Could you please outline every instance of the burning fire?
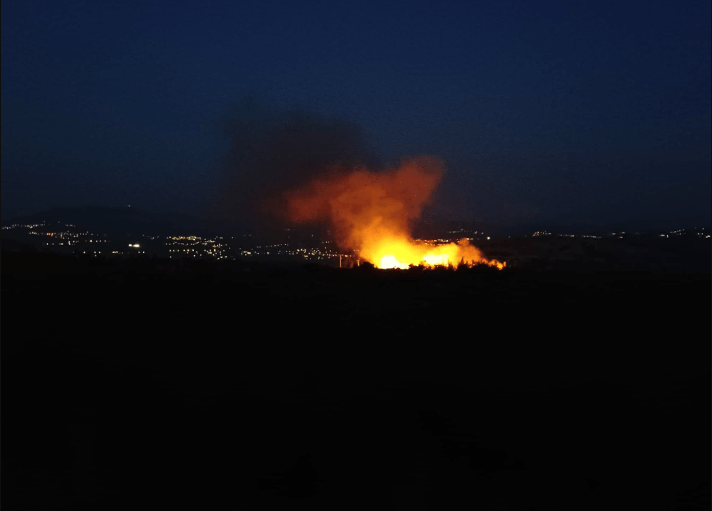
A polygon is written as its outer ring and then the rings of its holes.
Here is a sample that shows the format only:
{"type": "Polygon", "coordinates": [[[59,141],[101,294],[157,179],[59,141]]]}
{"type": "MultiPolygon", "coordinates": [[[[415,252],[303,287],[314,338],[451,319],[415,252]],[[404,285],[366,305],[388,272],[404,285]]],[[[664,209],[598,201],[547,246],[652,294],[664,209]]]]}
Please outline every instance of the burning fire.
{"type": "Polygon", "coordinates": [[[435,159],[423,157],[406,161],[398,168],[386,173],[377,173],[362,169],[357,169],[344,176],[313,181],[304,186],[286,193],[287,215],[290,220],[300,223],[327,220],[333,225],[341,248],[358,252],[361,258],[380,268],[395,268],[406,269],[413,265],[429,267],[464,264],[485,264],[502,269],[507,263],[485,259],[481,251],[464,239],[456,243],[434,245],[413,240],[410,234],[410,221],[417,219],[443,174],[444,166],[435,159]]]}

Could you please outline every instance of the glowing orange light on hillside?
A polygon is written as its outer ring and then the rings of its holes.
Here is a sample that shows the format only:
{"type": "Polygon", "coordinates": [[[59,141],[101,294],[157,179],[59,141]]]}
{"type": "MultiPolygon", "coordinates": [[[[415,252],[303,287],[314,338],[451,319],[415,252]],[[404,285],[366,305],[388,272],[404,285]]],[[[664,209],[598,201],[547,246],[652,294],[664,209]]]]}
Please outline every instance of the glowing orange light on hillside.
{"type": "Polygon", "coordinates": [[[440,245],[430,245],[413,240],[410,234],[410,221],[417,219],[443,174],[443,164],[434,158],[419,158],[406,161],[400,167],[385,173],[377,173],[359,168],[344,176],[314,181],[286,194],[288,219],[297,222],[307,222],[329,220],[334,226],[341,248],[360,252],[361,259],[368,261],[378,268],[395,268],[406,269],[412,265],[421,265],[425,267],[485,264],[502,269],[507,263],[486,259],[480,250],[470,244],[466,238],[458,242],[440,245]]]}

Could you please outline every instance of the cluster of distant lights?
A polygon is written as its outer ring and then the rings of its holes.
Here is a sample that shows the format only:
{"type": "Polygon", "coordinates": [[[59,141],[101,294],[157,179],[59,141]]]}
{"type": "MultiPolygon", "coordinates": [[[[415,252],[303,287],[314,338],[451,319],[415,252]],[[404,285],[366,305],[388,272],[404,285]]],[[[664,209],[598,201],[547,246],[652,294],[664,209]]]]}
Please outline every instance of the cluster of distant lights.
{"type": "MultiPolygon", "coordinates": [[[[475,239],[474,237],[467,237],[463,238],[462,237],[453,239],[447,238],[442,238],[429,240],[417,239],[413,240],[418,243],[422,243],[426,245],[436,245],[434,246],[445,244],[449,244],[458,242],[463,239],[467,239],[469,241],[474,241],[475,239]]],[[[490,237],[486,237],[487,240],[490,240],[490,237]]]]}
{"type": "MultiPolygon", "coordinates": [[[[677,230],[659,234],[659,237],[669,238],[671,236],[682,236],[688,234],[690,230],[686,229],[679,229],[677,230]]],[[[590,238],[601,239],[603,236],[591,235],[558,234],[557,237],[568,237],[575,238],[573,237],[590,238]]],[[[549,236],[553,236],[552,232],[544,231],[536,231],[531,237],[549,236]]],[[[622,239],[623,239],[626,234],[625,230],[620,232],[612,232],[608,235],[622,239]]],[[[705,234],[703,227],[702,232],[694,232],[699,237],[710,238],[710,234],[705,234]]],[[[640,235],[640,232],[634,232],[633,235],[640,235]]],[[[694,231],[698,231],[696,227],[694,231]]]]}
{"type": "MultiPolygon", "coordinates": [[[[447,231],[448,234],[456,234],[469,232],[471,231],[467,231],[464,229],[457,229],[459,230],[447,231]]],[[[474,234],[478,234],[484,236],[485,233],[484,232],[474,231],[474,234]]],[[[468,238],[469,240],[473,240],[475,238],[468,238]]],[[[486,238],[489,239],[489,238],[490,237],[486,238]]]]}
{"type": "Polygon", "coordinates": [[[254,250],[243,250],[239,253],[243,256],[247,256],[249,257],[257,255],[285,255],[297,257],[301,257],[305,259],[312,259],[316,258],[317,260],[339,258],[339,253],[323,253],[315,250],[303,249],[297,249],[292,251],[262,252],[254,250]]]}
{"type": "MultiPolygon", "coordinates": [[[[166,240],[164,247],[178,247],[168,249],[170,258],[193,257],[191,258],[235,259],[228,254],[229,246],[222,241],[226,238],[221,236],[210,239],[197,236],[173,236],[161,237],[141,235],[148,240],[166,240]]],[[[310,260],[332,260],[349,255],[325,248],[291,248],[287,242],[246,249],[236,249],[235,254],[242,257],[267,256],[287,256],[310,260]]],[[[2,230],[21,229],[29,229],[28,234],[52,238],[55,242],[42,242],[46,246],[75,246],[75,251],[82,248],[76,247],[79,243],[110,243],[105,235],[87,232],[72,232],[61,230],[54,232],[42,232],[35,230],[42,227],[50,228],[48,223],[14,224],[7,226],[2,226],[2,230]]],[[[710,239],[709,228],[679,229],[660,234],[660,237],[682,236],[692,232],[700,238],[710,239]]],[[[133,242],[128,244],[129,252],[115,250],[102,252],[113,255],[146,254],[146,249],[141,244],[133,242]]],[[[601,236],[589,234],[584,235],[562,234],[554,234],[546,230],[533,232],[532,237],[550,236],[592,238],[600,240],[601,236]]],[[[454,239],[415,240],[430,245],[439,245],[457,241],[465,236],[454,239]]],[[[611,237],[624,238],[626,231],[608,233],[611,237]]],[[[102,254],[101,250],[83,250],[83,254],[102,254]]],[[[447,232],[451,234],[459,234],[469,232],[462,229],[447,232]]],[[[76,228],[76,225],[64,223],[64,227],[76,228]]],[[[244,234],[242,238],[252,238],[253,234],[244,234]]],[[[484,236],[484,232],[475,231],[474,234],[484,236]]],[[[334,241],[322,241],[323,246],[334,241]]],[[[472,242],[475,237],[466,237],[472,242]]],[[[633,235],[641,235],[638,231],[633,235]]],[[[51,225],[62,224],[58,222],[51,225]]],[[[234,240],[235,236],[228,238],[234,240]]],[[[491,239],[488,235],[487,240],[491,239]]]]}
{"type": "MultiPolygon", "coordinates": [[[[665,236],[669,238],[669,235],[676,235],[678,236],[686,234],[684,229],[678,229],[680,230],[670,231],[669,234],[665,236]]],[[[702,230],[704,232],[696,232],[695,234],[698,236],[706,238],[710,238],[709,234],[705,235],[704,231],[704,227],[702,230]]]]}
{"type": "MultiPolygon", "coordinates": [[[[30,230],[28,234],[39,236],[46,236],[58,240],[64,240],[60,242],[43,242],[42,244],[46,246],[69,246],[76,245],[81,241],[92,243],[108,243],[109,239],[98,239],[101,237],[105,238],[107,236],[86,231],[82,232],[59,231],[53,232],[41,232],[30,230]],[[88,237],[93,236],[89,239],[80,239],[83,237],[88,237]]],[[[3,227],[3,229],[24,228],[34,229],[38,227],[46,226],[47,224],[17,224],[7,227],[3,227]]],[[[64,224],[65,227],[77,227],[73,224],[64,224]]]]}
{"type": "Polygon", "coordinates": [[[227,251],[227,245],[216,240],[222,240],[223,236],[215,239],[208,239],[197,236],[170,236],[165,239],[167,239],[166,246],[171,247],[180,247],[178,248],[169,248],[169,258],[184,256],[189,256],[202,258],[204,256],[212,257],[218,260],[228,258],[227,251]]]}
{"type": "MultiPolygon", "coordinates": [[[[286,256],[297,257],[309,260],[330,260],[345,255],[338,252],[327,249],[323,250],[318,248],[290,248],[290,245],[286,243],[266,245],[260,245],[250,249],[244,249],[240,251],[240,255],[245,257],[262,256],[286,256]]],[[[332,241],[324,241],[323,244],[328,244],[332,241]]]]}
{"type": "Polygon", "coordinates": [[[2,230],[8,230],[18,228],[31,228],[41,227],[45,225],[44,223],[39,223],[41,224],[13,224],[9,226],[2,226],[2,230]]]}

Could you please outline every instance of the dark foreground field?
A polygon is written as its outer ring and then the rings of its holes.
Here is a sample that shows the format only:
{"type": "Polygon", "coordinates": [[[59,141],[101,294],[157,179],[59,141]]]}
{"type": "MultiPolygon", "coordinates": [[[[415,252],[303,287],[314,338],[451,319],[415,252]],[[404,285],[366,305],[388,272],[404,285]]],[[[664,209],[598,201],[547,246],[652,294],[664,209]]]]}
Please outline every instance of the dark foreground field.
{"type": "Polygon", "coordinates": [[[216,510],[308,509],[509,510],[702,509],[710,504],[710,273],[605,273],[497,271],[399,272],[246,266],[179,265],[162,261],[104,262],[35,254],[7,254],[2,257],[3,495],[8,509],[174,509],[180,507],[216,510]]]}

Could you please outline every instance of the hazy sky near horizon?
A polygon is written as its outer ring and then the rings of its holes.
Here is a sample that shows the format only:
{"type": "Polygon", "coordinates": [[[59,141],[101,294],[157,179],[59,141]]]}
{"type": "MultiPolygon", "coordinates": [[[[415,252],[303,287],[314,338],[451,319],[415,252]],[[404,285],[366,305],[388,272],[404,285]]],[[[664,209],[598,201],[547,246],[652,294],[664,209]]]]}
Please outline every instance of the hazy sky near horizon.
{"type": "MultiPolygon", "coordinates": [[[[382,164],[425,153],[443,159],[449,169],[428,213],[439,217],[475,220],[502,225],[541,222],[584,224],[628,223],[644,227],[711,223],[710,2],[706,0],[674,1],[573,1],[421,2],[129,1],[115,2],[26,0],[2,3],[1,61],[2,69],[2,216],[19,215],[58,206],[131,204],[149,211],[220,215],[214,204],[238,175],[243,196],[253,183],[231,149],[241,132],[225,130],[225,119],[238,120],[245,98],[253,98],[279,114],[295,109],[308,113],[318,126],[345,127],[382,164]]],[[[336,134],[346,147],[352,139],[336,134]]]]}

